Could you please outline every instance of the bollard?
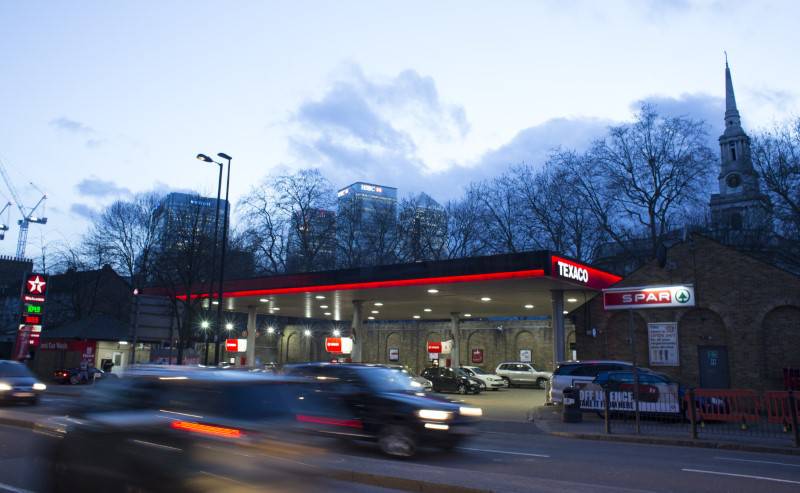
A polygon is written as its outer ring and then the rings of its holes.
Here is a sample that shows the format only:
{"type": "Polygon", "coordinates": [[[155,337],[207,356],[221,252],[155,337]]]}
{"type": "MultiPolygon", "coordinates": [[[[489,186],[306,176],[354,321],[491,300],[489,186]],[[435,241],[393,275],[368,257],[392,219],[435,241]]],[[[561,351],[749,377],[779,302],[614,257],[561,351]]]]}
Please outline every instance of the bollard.
{"type": "Polygon", "coordinates": [[[798,417],[796,399],[792,390],[788,390],[788,402],[790,409],[790,413],[792,421],[792,430],[793,428],[795,446],[800,448],[800,430],[798,430],[798,417]]]}
{"type": "Polygon", "coordinates": [[[688,401],[690,424],[691,439],[697,439],[698,437],[697,425],[696,408],[695,400],[694,389],[690,389],[688,392],[688,401]]]}
{"type": "Polygon", "coordinates": [[[573,387],[568,387],[563,390],[562,421],[568,423],[573,423],[582,422],[582,412],[580,406],[579,390],[573,387]]]}

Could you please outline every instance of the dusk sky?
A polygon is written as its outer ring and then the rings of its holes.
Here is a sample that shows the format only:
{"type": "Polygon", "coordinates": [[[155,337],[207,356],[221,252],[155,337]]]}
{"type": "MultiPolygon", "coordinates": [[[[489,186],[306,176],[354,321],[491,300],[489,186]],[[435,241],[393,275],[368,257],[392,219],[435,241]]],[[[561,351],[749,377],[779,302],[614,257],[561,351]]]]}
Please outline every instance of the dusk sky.
{"type": "MultiPolygon", "coordinates": [[[[337,188],[359,180],[399,187],[400,196],[424,190],[441,202],[458,196],[466,183],[496,174],[510,164],[541,163],[549,150],[557,146],[583,148],[610,125],[629,120],[641,101],[654,102],[662,112],[708,119],[712,141],[721,133],[724,91],[724,49],[728,54],[744,128],[750,132],[800,114],[800,69],[796,52],[800,42],[800,1],[602,1],[438,2],[101,1],[54,2],[9,0],[0,2],[0,156],[27,207],[40,197],[29,181],[48,193],[46,226],[31,225],[27,255],[40,257],[42,247],[77,241],[96,211],[118,198],[153,189],[193,189],[209,195],[215,193],[216,168],[194,160],[196,153],[232,155],[231,196],[235,203],[253,184],[278,171],[319,166],[337,188]]],[[[14,254],[19,212],[10,211],[11,230],[0,244],[0,254],[14,254]]],[[[12,198],[0,183],[0,201],[12,198]]]]}

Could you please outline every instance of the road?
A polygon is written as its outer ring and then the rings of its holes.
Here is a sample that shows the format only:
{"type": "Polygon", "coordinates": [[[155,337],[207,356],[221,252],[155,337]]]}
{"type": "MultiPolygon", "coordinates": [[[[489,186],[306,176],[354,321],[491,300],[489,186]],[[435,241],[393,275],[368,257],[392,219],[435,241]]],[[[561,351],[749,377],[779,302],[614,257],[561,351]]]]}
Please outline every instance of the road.
{"type": "MultiPolygon", "coordinates": [[[[749,453],[697,448],[577,440],[554,437],[534,431],[522,434],[483,432],[452,452],[424,450],[414,459],[401,461],[383,458],[371,445],[343,445],[325,441],[328,452],[323,460],[326,466],[375,474],[417,479],[508,492],[564,491],[569,492],[607,491],[655,492],[686,491],[709,492],[800,491],[800,456],[749,453]]],[[[41,472],[45,464],[43,456],[50,438],[21,428],[0,427],[0,491],[42,491],[41,472]]],[[[30,410],[38,413],[57,412],[64,403],[59,399],[48,399],[43,406],[30,410]]],[[[381,488],[348,484],[342,491],[388,491],[381,488]]]]}

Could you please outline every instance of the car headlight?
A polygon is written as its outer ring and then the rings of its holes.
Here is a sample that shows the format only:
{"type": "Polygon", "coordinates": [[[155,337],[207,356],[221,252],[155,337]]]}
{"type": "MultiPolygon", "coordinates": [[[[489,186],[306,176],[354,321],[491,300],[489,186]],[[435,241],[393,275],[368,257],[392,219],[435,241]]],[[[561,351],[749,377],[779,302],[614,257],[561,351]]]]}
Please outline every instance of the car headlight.
{"type": "Polygon", "coordinates": [[[440,421],[449,419],[451,413],[446,411],[436,410],[423,409],[416,412],[418,416],[423,419],[434,420],[438,420],[440,421]]]}
{"type": "Polygon", "coordinates": [[[47,388],[45,384],[37,382],[33,384],[33,389],[39,391],[43,391],[47,388]]]}
{"type": "Polygon", "coordinates": [[[8,384],[4,383],[0,383],[0,391],[8,391],[12,390],[12,386],[8,384]]]}
{"type": "Polygon", "coordinates": [[[460,407],[459,409],[459,413],[464,416],[473,416],[478,417],[482,416],[482,410],[481,408],[469,407],[460,407]]]}
{"type": "Polygon", "coordinates": [[[423,385],[416,381],[411,381],[410,383],[411,387],[423,387],[421,386],[423,385]]]}

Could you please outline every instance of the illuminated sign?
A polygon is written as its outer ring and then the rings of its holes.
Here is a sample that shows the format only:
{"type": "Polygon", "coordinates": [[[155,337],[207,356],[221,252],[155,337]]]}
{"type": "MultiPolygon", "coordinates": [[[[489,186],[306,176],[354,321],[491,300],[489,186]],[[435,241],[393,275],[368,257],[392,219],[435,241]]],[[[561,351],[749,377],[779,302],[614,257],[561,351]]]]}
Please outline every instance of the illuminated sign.
{"type": "Polygon", "coordinates": [[[442,352],[442,346],[441,342],[436,342],[428,341],[427,344],[427,352],[437,354],[442,352]]]}
{"type": "Polygon", "coordinates": [[[26,312],[29,314],[41,314],[42,312],[42,306],[38,305],[28,304],[26,304],[26,312]]]}
{"type": "Polygon", "coordinates": [[[341,354],[348,354],[352,352],[353,344],[352,338],[346,337],[330,337],[325,339],[325,345],[326,351],[330,353],[341,354]]]}
{"type": "Polygon", "coordinates": [[[589,283],[589,273],[587,268],[575,264],[560,260],[556,260],[556,265],[558,269],[558,276],[574,280],[584,283],[589,283]]]}
{"type": "Polygon", "coordinates": [[[27,325],[41,325],[42,319],[42,315],[31,315],[23,314],[21,318],[21,323],[27,325]]]}
{"type": "Polygon", "coordinates": [[[247,339],[243,339],[226,339],[225,347],[227,352],[246,352],[247,348],[247,339]]]}
{"type": "Polygon", "coordinates": [[[604,309],[609,310],[632,309],[695,307],[695,293],[692,285],[677,285],[675,286],[660,286],[640,287],[607,289],[603,291],[604,309]]]}
{"type": "Polygon", "coordinates": [[[598,290],[607,288],[622,280],[622,277],[590,266],[573,260],[553,255],[550,256],[550,276],[554,278],[578,283],[584,286],[598,290]]]}
{"type": "Polygon", "coordinates": [[[366,184],[361,184],[360,187],[361,190],[364,191],[376,193],[383,193],[383,190],[381,186],[366,184]]]}
{"type": "Polygon", "coordinates": [[[349,193],[349,189],[344,189],[337,192],[337,197],[341,197],[346,195],[349,193]]]}
{"type": "Polygon", "coordinates": [[[43,297],[46,293],[46,276],[39,274],[30,274],[27,279],[25,286],[25,294],[33,296],[41,296],[43,297]]]}

